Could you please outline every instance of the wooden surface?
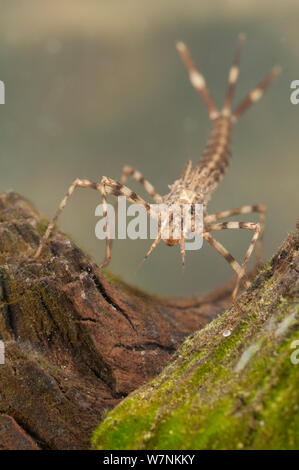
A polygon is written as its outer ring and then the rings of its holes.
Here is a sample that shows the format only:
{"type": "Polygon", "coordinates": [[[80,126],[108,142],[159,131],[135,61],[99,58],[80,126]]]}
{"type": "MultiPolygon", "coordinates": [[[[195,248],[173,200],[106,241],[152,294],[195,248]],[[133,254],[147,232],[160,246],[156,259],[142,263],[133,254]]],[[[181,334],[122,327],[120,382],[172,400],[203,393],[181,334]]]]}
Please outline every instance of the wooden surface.
{"type": "Polygon", "coordinates": [[[57,230],[38,261],[33,264],[30,260],[45,229],[46,223],[33,205],[16,193],[11,192],[0,195],[0,337],[5,343],[5,364],[0,366],[0,448],[83,449],[89,447],[91,434],[105,414],[129,393],[147,382],[159,373],[186,337],[204,326],[229,306],[232,283],[198,299],[164,299],[150,296],[119,281],[109,274],[101,272],[97,265],[68,238],[57,230]]]}

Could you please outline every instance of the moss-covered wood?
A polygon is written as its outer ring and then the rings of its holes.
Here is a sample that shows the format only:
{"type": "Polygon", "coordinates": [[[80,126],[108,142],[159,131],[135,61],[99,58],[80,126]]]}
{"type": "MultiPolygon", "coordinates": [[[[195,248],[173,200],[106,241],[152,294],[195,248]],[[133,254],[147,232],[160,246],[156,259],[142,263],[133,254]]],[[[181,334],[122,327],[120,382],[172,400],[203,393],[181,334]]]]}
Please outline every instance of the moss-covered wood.
{"type": "Polygon", "coordinates": [[[5,342],[5,364],[0,366],[0,449],[83,449],[92,446],[99,449],[172,448],[298,448],[298,366],[290,362],[293,341],[298,339],[298,233],[290,235],[277,253],[256,279],[252,287],[240,299],[239,306],[228,310],[220,316],[230,304],[231,283],[205,296],[195,299],[163,299],[154,297],[128,286],[110,274],[101,272],[96,264],[67,237],[57,230],[37,263],[30,261],[47,224],[33,205],[12,191],[0,196],[0,338],[5,342]],[[181,348],[176,350],[191,333],[181,348]]]}
{"type": "Polygon", "coordinates": [[[203,329],[188,338],[158,377],[131,394],[109,413],[93,435],[92,446],[98,449],[299,449],[299,364],[291,363],[291,353],[297,363],[299,355],[293,348],[299,339],[298,323],[299,319],[299,235],[298,231],[290,235],[269,263],[258,276],[250,289],[241,296],[237,307],[232,307],[203,329]]]}
{"type": "Polygon", "coordinates": [[[0,449],[40,448],[45,449],[88,449],[92,433],[103,416],[130,392],[152,379],[162,368],[185,338],[191,333],[199,329],[225,309],[230,301],[231,283],[203,298],[179,301],[156,298],[128,286],[107,273],[103,273],[94,262],[75,245],[72,240],[57,231],[51,239],[38,262],[31,263],[30,259],[37,247],[47,223],[31,204],[13,191],[0,195],[0,338],[5,342],[5,365],[0,364],[0,449]]]}

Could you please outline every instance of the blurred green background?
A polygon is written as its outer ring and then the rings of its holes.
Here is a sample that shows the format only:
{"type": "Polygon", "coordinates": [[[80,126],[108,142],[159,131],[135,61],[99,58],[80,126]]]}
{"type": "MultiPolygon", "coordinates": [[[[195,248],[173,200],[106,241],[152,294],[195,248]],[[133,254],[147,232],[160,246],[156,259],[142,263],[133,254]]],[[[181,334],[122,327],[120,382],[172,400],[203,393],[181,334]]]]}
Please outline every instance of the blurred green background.
{"type": "MultiPolygon", "coordinates": [[[[238,0],[166,0],[149,2],[138,0],[43,0],[1,0],[0,5],[0,78],[6,84],[6,104],[0,107],[0,192],[13,189],[31,199],[47,217],[52,216],[70,183],[77,177],[99,181],[103,174],[119,180],[123,164],[129,164],[139,169],[164,195],[168,185],[178,178],[187,159],[198,160],[208,135],[209,123],[206,111],[198,96],[189,83],[175,49],[175,41],[181,39],[187,43],[200,65],[217,104],[222,104],[228,72],[239,31],[245,32],[247,39],[244,49],[235,103],[257,83],[275,63],[282,66],[282,74],[262,100],[243,117],[235,129],[232,167],[210,203],[210,212],[236,207],[244,204],[265,203],[268,207],[264,252],[265,257],[269,256],[294,226],[298,212],[298,134],[299,108],[290,103],[290,81],[299,78],[298,60],[299,56],[298,1],[238,0]]],[[[155,293],[182,295],[197,294],[221,284],[232,276],[232,271],[223,258],[207,244],[197,252],[187,252],[186,271],[183,276],[178,246],[170,248],[162,243],[138,272],[137,267],[151,241],[127,241],[114,242],[111,270],[129,282],[155,293]]],[[[101,262],[104,252],[104,242],[95,239],[95,207],[100,201],[99,195],[91,191],[77,190],[59,221],[60,227],[97,260],[101,262]]],[[[244,231],[226,231],[215,235],[240,260],[249,244],[250,235],[244,231]]],[[[136,182],[127,183],[140,194],[145,195],[136,182]]]]}

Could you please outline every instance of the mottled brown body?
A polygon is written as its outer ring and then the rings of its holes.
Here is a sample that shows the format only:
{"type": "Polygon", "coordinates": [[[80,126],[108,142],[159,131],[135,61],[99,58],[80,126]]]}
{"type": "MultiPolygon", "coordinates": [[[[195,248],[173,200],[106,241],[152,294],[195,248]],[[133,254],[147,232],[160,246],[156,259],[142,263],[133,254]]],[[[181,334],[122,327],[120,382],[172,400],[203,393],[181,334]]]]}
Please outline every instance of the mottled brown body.
{"type": "MultiPolygon", "coordinates": [[[[66,195],[61,202],[55,215],[50,223],[33,259],[38,259],[44,246],[55,226],[58,216],[64,208],[68,199],[77,187],[94,189],[100,192],[106,218],[106,257],[101,266],[106,266],[111,260],[111,243],[108,224],[106,195],[123,196],[129,201],[143,207],[151,217],[150,204],[125,185],[128,175],[142,184],[155,203],[159,204],[163,203],[168,207],[177,205],[181,208],[188,203],[191,208],[197,203],[203,205],[204,217],[203,238],[209,243],[226,259],[238,276],[232,298],[236,298],[240,282],[244,277],[247,264],[257,242],[257,261],[261,253],[261,245],[266,209],[264,205],[250,205],[224,211],[214,214],[208,214],[207,205],[211,196],[223,178],[231,159],[232,130],[241,115],[254,103],[259,100],[265,91],[279,72],[279,68],[275,67],[270,74],[251,91],[233,112],[231,108],[235,86],[239,73],[239,65],[241,49],[244,37],[240,35],[237,49],[232,66],[229,73],[228,85],[223,107],[220,112],[216,106],[207,87],[203,76],[195,64],[185,44],[180,41],[177,45],[177,49],[188,72],[191,83],[200,95],[209,113],[212,125],[211,133],[199,163],[192,168],[192,162],[188,161],[180,178],[169,186],[170,192],[163,196],[159,195],[150,182],[146,180],[140,172],[127,165],[123,168],[121,183],[105,176],[99,183],[76,179],[71,185],[66,195]],[[213,238],[210,232],[226,229],[244,229],[254,231],[253,236],[241,266],[219,241],[213,238]],[[239,214],[245,214],[255,212],[260,214],[260,223],[244,222],[230,222],[214,223],[219,220],[239,214]]],[[[164,222],[159,215],[158,234],[145,256],[145,260],[149,256],[162,239],[169,246],[180,244],[180,248],[183,265],[185,257],[185,240],[186,234],[183,228],[183,220],[178,224],[182,226],[180,239],[173,237],[174,217],[170,219],[171,224],[170,237],[162,238],[162,227],[164,222]]],[[[249,285],[248,281],[244,280],[245,286],[249,285]]]]}
{"type": "Polygon", "coordinates": [[[231,142],[232,124],[230,118],[224,116],[220,116],[213,121],[211,135],[203,153],[202,159],[195,169],[190,187],[196,191],[194,192],[203,192],[204,196],[204,202],[206,202],[223,178],[230,162],[231,154],[231,142]]]}
{"type": "Polygon", "coordinates": [[[180,198],[183,188],[195,194],[193,202],[202,204],[206,207],[207,203],[213,192],[217,187],[223,178],[230,162],[231,156],[231,145],[232,123],[230,118],[221,115],[212,122],[212,128],[209,139],[204,150],[199,163],[192,169],[192,161],[188,163],[180,179],[175,182],[171,187],[171,191],[162,199],[167,203],[172,202],[180,198]]]}

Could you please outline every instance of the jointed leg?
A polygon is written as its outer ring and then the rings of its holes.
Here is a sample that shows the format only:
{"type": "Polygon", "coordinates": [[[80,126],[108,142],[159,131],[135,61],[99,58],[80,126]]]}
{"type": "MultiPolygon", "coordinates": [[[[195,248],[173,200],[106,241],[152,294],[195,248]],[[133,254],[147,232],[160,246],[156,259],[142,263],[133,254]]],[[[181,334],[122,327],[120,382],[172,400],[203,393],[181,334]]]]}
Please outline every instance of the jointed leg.
{"type": "Polygon", "coordinates": [[[126,183],[128,176],[130,176],[141,184],[144,188],[147,193],[151,196],[154,201],[158,204],[162,202],[162,197],[158,194],[153,186],[149,181],[145,179],[141,173],[130,166],[126,165],[123,168],[122,172],[121,181],[122,184],[126,184],[126,183]]]}
{"type": "MultiPolygon", "coordinates": [[[[210,233],[206,232],[203,234],[203,238],[210,243],[210,245],[218,251],[226,260],[239,277],[240,274],[242,269],[240,265],[235,259],[226,249],[223,245],[211,236],[210,233]]],[[[245,281],[245,285],[247,288],[250,284],[249,281],[245,281]]]]}
{"type": "Polygon", "coordinates": [[[180,250],[182,261],[183,271],[184,273],[185,261],[185,236],[183,232],[182,231],[180,242],[180,250]]]}
{"type": "Polygon", "coordinates": [[[65,196],[60,203],[57,210],[55,215],[49,224],[43,237],[40,242],[39,246],[33,258],[34,260],[38,259],[40,255],[50,236],[56,225],[57,220],[59,216],[65,207],[70,197],[74,191],[77,187],[88,188],[98,190],[100,191],[100,184],[91,182],[87,180],[76,179],[71,185],[68,190],[65,196]]]}
{"type": "MultiPolygon", "coordinates": [[[[145,179],[141,173],[130,166],[126,165],[123,167],[121,179],[121,184],[124,185],[126,184],[128,176],[130,176],[141,184],[144,188],[147,193],[151,196],[154,201],[154,202],[158,204],[162,202],[162,197],[158,194],[153,186],[149,181],[145,179]]],[[[115,205],[114,203],[115,215],[116,219],[117,219],[118,209],[118,200],[116,200],[115,205]]]]}
{"type": "Polygon", "coordinates": [[[100,184],[100,188],[102,196],[103,209],[103,214],[106,218],[106,254],[105,258],[103,262],[100,266],[102,268],[106,266],[110,263],[111,257],[111,240],[109,234],[109,230],[107,212],[107,207],[106,194],[117,196],[124,196],[130,202],[137,204],[141,206],[150,214],[150,205],[139,196],[133,191],[126,186],[112,179],[107,177],[103,177],[100,184]]]}
{"type": "MultiPolygon", "coordinates": [[[[183,271],[184,273],[185,263],[185,240],[184,223],[184,215],[181,219],[181,231],[180,246],[180,250],[182,262],[183,271]]],[[[183,210],[181,207],[181,211],[183,210]]],[[[182,217],[182,214],[181,215],[182,217]]]]}
{"type": "Polygon", "coordinates": [[[255,228],[250,229],[255,231],[255,232],[251,240],[250,244],[246,253],[244,259],[242,266],[242,271],[238,277],[237,280],[232,296],[233,301],[236,299],[239,288],[240,282],[242,278],[245,274],[246,267],[248,263],[250,257],[254,249],[256,243],[259,238],[260,232],[260,226],[259,224],[255,224],[255,228]]]}
{"type": "Polygon", "coordinates": [[[97,190],[101,193],[103,206],[104,209],[103,214],[106,218],[106,254],[105,259],[101,266],[101,267],[105,266],[110,262],[111,256],[111,241],[109,236],[109,232],[107,212],[107,206],[106,195],[109,194],[117,196],[124,196],[130,202],[138,204],[144,207],[148,214],[150,213],[150,205],[129,188],[107,177],[103,177],[100,183],[94,183],[87,180],[76,179],[69,188],[65,196],[60,203],[55,215],[49,224],[37,250],[33,258],[34,260],[38,259],[43,249],[56,225],[57,219],[65,207],[70,197],[77,187],[86,188],[97,190]]]}
{"type": "Polygon", "coordinates": [[[108,218],[107,209],[107,205],[106,192],[105,185],[101,183],[100,188],[100,189],[102,197],[103,211],[103,215],[106,219],[105,229],[106,235],[105,257],[105,258],[101,265],[100,264],[100,268],[102,268],[106,266],[110,263],[111,257],[111,249],[112,245],[111,244],[111,240],[109,230],[108,218]]]}
{"type": "Polygon", "coordinates": [[[157,246],[161,239],[161,230],[160,228],[156,238],[152,244],[150,248],[147,252],[143,260],[143,262],[149,257],[152,252],[157,246]]]}
{"type": "Polygon", "coordinates": [[[162,233],[161,220],[159,217],[158,228],[158,232],[157,236],[153,242],[151,246],[145,255],[143,259],[140,263],[138,267],[138,269],[140,268],[160,242],[162,233]]]}
{"type": "Polygon", "coordinates": [[[245,255],[243,263],[237,277],[237,281],[232,296],[233,301],[235,300],[237,295],[240,283],[245,274],[246,267],[260,234],[260,225],[255,223],[247,222],[249,223],[243,222],[224,222],[221,223],[205,225],[204,229],[206,233],[212,231],[217,231],[225,229],[245,229],[252,230],[255,232],[245,255]]]}
{"type": "Polygon", "coordinates": [[[255,262],[257,266],[261,259],[263,238],[265,222],[266,209],[266,205],[247,205],[237,208],[220,212],[215,214],[207,215],[204,218],[204,223],[208,223],[215,222],[222,219],[237,215],[252,213],[257,212],[260,216],[259,220],[260,228],[260,234],[256,246],[256,253],[255,262]]]}

